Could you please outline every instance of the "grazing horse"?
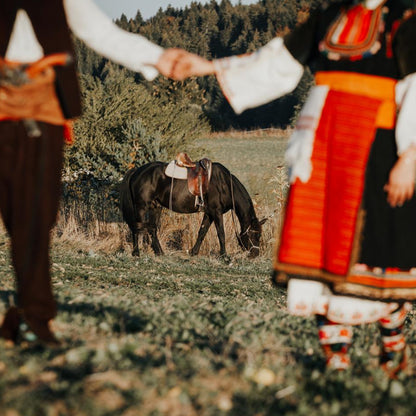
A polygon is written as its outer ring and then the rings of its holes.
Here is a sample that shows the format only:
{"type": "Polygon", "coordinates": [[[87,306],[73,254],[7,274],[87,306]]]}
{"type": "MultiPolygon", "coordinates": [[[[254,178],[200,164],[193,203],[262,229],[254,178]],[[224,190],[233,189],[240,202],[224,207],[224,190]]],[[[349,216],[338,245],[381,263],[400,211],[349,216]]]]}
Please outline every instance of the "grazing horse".
{"type": "Polygon", "coordinates": [[[197,255],[210,226],[214,222],[218,236],[220,248],[220,256],[226,257],[225,238],[223,219],[223,214],[230,210],[234,209],[240,224],[240,233],[237,237],[240,245],[243,249],[249,251],[249,257],[255,257],[259,255],[259,248],[261,233],[261,226],[265,220],[259,221],[256,216],[252,201],[246,189],[236,177],[220,163],[213,163],[210,183],[208,189],[203,198],[204,203],[202,208],[195,205],[195,196],[190,193],[188,189],[187,181],[182,179],[174,179],[164,174],[168,163],[160,162],[152,162],[140,167],[131,169],[127,172],[121,184],[120,191],[121,212],[133,235],[133,255],[139,255],[138,238],[139,233],[147,231],[151,238],[151,246],[156,255],[162,255],[163,251],[157,236],[157,230],[162,206],[178,213],[195,213],[202,209],[204,214],[196,242],[190,252],[191,255],[197,255]]]}

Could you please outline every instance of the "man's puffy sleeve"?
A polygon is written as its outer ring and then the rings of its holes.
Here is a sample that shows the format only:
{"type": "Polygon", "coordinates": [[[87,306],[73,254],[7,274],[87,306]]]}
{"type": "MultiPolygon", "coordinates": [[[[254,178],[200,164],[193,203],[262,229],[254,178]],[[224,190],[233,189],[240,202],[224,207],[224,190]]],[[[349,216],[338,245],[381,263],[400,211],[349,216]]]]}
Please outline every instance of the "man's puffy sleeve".
{"type": "Polygon", "coordinates": [[[82,40],[92,49],[103,56],[136,72],[141,72],[147,80],[152,80],[158,75],[158,71],[154,67],[163,52],[163,48],[159,47],[138,34],[130,33],[121,29],[95,5],[92,0],[64,0],[65,7],[68,23],[75,36],[82,40]]]}

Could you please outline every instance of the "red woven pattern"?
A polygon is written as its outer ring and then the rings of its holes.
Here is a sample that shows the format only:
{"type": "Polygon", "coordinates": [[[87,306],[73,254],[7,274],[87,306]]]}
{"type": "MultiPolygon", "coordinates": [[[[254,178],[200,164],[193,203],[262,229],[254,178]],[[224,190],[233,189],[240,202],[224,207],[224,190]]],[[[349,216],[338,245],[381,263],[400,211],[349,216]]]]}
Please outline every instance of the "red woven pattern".
{"type": "Polygon", "coordinates": [[[376,99],[340,92],[331,91],[328,95],[320,124],[316,133],[312,158],[313,171],[310,179],[306,184],[298,181],[291,187],[278,258],[279,262],[315,268],[339,275],[346,275],[349,268],[358,212],[361,202],[364,185],[364,175],[368,156],[375,133],[375,121],[380,102],[376,99]]]}

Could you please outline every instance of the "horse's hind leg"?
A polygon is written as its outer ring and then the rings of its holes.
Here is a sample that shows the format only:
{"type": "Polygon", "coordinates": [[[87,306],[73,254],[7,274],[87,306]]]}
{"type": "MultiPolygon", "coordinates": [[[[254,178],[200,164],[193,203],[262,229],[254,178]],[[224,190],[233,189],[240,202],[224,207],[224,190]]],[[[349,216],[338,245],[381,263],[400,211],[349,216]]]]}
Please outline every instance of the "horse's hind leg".
{"type": "Polygon", "coordinates": [[[152,228],[148,230],[151,237],[151,246],[153,250],[156,255],[163,255],[164,253],[157,236],[157,230],[156,228],[152,228]]]}
{"type": "Polygon", "coordinates": [[[197,239],[193,247],[190,251],[190,255],[194,256],[198,254],[202,243],[206,235],[213,220],[212,219],[207,213],[204,213],[204,216],[199,230],[198,233],[197,239]]]}
{"type": "Polygon", "coordinates": [[[135,256],[140,256],[139,243],[139,235],[144,232],[143,231],[143,224],[139,222],[134,224],[134,225],[131,229],[133,240],[133,248],[132,255],[135,256]]]}

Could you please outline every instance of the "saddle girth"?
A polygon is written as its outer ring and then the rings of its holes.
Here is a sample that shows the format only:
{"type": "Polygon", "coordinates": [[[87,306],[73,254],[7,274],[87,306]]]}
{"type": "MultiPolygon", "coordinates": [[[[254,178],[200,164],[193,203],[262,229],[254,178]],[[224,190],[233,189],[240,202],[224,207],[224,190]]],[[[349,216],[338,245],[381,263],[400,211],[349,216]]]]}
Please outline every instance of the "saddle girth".
{"type": "Polygon", "coordinates": [[[187,177],[188,189],[191,194],[200,198],[204,203],[204,196],[208,190],[211,177],[212,169],[212,163],[210,159],[204,158],[198,161],[192,161],[186,153],[179,153],[176,159],[176,162],[178,166],[187,168],[187,177]]]}

